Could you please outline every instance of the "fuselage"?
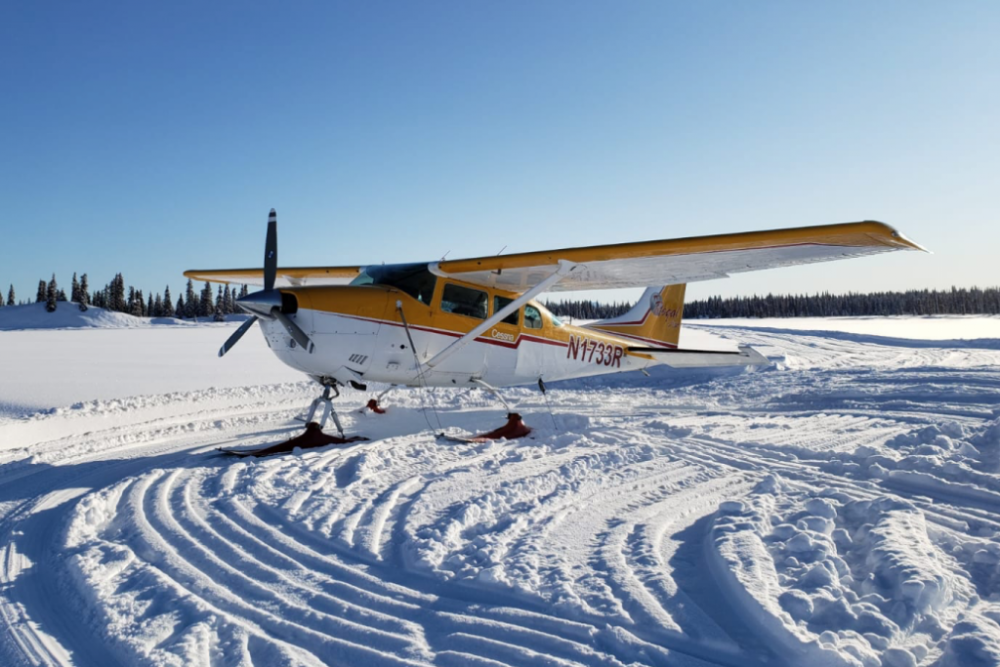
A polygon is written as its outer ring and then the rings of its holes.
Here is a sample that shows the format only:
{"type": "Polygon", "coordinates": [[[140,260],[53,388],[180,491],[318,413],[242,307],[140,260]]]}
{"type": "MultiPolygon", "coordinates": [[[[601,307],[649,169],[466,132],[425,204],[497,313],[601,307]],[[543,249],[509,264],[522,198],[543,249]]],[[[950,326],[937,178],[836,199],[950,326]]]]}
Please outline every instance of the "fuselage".
{"type": "Polygon", "coordinates": [[[310,352],[297,345],[279,321],[260,320],[270,350],[284,363],[316,378],[332,378],[343,384],[374,382],[419,386],[467,386],[481,381],[496,387],[536,383],[640,369],[656,363],[649,355],[628,352],[634,341],[584,327],[566,325],[536,302],[529,302],[432,368],[426,363],[518,296],[514,293],[463,283],[452,279],[388,280],[398,284],[363,284],[344,286],[281,288],[282,295],[294,295],[294,303],[285,296],[286,314],[308,334],[315,346],[310,352]]]}

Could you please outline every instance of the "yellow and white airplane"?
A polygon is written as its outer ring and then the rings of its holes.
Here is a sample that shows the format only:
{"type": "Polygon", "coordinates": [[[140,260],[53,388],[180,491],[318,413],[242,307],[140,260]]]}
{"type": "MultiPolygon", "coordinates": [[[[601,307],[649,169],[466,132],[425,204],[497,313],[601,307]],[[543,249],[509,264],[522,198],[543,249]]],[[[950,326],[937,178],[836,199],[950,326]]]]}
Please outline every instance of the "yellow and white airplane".
{"type": "Polygon", "coordinates": [[[237,305],[252,315],[225,343],[218,354],[222,356],[258,321],[269,347],[282,362],[309,375],[326,388],[322,397],[313,402],[308,422],[322,404],[321,426],[331,414],[343,435],[329,395],[343,385],[365,390],[368,381],[407,386],[480,386],[488,389],[544,382],[641,369],[660,364],[683,367],[765,364],[766,358],[748,346],[729,352],[678,349],[686,283],[727,277],[736,273],[842,259],[898,250],[924,250],[887,225],[874,221],[574,248],[414,264],[282,268],[277,265],[276,213],[272,208],[267,227],[264,269],[190,270],[183,275],[196,280],[263,286],[262,290],[239,299],[237,305]],[[634,308],[624,316],[580,326],[565,324],[533,299],[544,292],[648,287],[634,308]]]}

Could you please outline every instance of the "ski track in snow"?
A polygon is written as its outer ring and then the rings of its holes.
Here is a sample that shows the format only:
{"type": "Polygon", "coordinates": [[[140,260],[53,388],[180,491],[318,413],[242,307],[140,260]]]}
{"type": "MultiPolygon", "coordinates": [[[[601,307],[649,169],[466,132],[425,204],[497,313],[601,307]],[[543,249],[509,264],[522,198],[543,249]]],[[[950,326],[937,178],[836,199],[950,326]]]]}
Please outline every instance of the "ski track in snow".
{"type": "Polygon", "coordinates": [[[1000,351],[974,345],[940,346],[746,327],[713,331],[759,348],[775,363],[757,371],[657,372],[652,378],[624,375],[553,384],[548,395],[553,414],[535,389],[505,392],[536,431],[530,439],[465,444],[434,439],[431,403],[446,426],[476,432],[501,422],[502,410],[481,390],[396,391],[384,417],[358,412],[369,396],[350,393],[336,403],[347,428],[372,440],[259,460],[222,457],[215,448],[270,443],[286,438],[316,390],[306,382],[204,390],[86,402],[0,423],[0,664],[7,665],[718,665],[1000,665],[1000,351]]]}

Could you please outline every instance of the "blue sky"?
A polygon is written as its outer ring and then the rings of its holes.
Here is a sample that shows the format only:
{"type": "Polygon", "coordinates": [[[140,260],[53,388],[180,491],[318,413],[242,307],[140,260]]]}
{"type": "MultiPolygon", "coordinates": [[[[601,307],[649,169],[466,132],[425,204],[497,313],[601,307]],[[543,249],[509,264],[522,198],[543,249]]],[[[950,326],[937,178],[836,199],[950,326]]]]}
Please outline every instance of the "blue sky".
{"type": "Polygon", "coordinates": [[[268,209],[278,209],[282,265],[398,262],[507,252],[870,219],[886,221],[934,251],[767,272],[690,286],[689,295],[997,285],[996,252],[1000,244],[1000,4],[993,2],[545,2],[42,3],[9,1],[0,7],[0,193],[5,219],[0,230],[0,286],[13,282],[22,299],[54,271],[67,287],[73,271],[88,272],[95,287],[119,271],[137,288],[179,291],[184,269],[260,266],[268,209]]]}

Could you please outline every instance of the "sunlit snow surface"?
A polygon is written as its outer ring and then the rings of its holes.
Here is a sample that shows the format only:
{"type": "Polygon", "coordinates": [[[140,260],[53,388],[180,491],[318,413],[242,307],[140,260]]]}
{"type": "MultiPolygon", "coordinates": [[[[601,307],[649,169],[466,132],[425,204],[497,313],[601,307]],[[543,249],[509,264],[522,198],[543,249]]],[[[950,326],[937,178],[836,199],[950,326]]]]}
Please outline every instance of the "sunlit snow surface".
{"type": "MultiPolygon", "coordinates": [[[[213,357],[233,325],[117,331],[0,332],[5,359],[21,372],[51,377],[52,397],[66,397],[57,379],[74,349],[90,369],[65,400],[33,413],[20,398],[18,382],[0,376],[0,402],[18,407],[17,416],[0,419],[0,665],[1000,665],[1000,346],[991,336],[961,335],[961,318],[951,324],[960,333],[920,337],[920,319],[906,324],[907,333],[791,331],[794,321],[690,326],[756,346],[774,362],[758,370],[622,375],[551,385],[551,412],[536,388],[507,390],[535,432],[531,439],[474,445],[434,439],[439,422],[447,430],[472,432],[502,423],[503,412],[484,391],[400,391],[390,395],[388,415],[359,414],[370,394],[349,392],[336,402],[349,429],[372,441],[255,461],[221,457],[215,447],[254,445],[284,440],[299,424],[293,420],[316,394],[314,386],[288,381],[268,359],[261,337],[251,332],[234,352],[243,348],[241,364],[259,371],[253,385],[231,357],[213,357]]],[[[980,331],[994,322],[965,318],[980,331]]]]}

